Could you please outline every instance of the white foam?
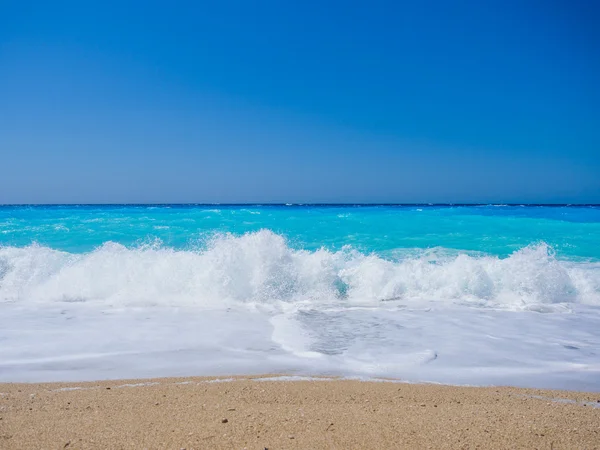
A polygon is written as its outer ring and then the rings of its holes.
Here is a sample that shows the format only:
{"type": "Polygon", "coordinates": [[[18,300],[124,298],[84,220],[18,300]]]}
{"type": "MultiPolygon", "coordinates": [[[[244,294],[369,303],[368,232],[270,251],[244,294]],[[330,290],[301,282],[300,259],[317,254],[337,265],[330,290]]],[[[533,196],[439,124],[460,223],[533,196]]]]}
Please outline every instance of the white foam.
{"type": "Polygon", "coordinates": [[[191,305],[208,308],[227,307],[237,304],[255,304],[270,307],[282,307],[279,303],[318,304],[341,302],[347,305],[375,305],[383,301],[460,303],[475,306],[522,310],[551,311],[574,303],[600,305],[600,264],[558,261],[546,244],[531,245],[506,258],[450,252],[443,249],[398,253],[390,259],[375,255],[365,255],[348,248],[334,253],[323,249],[311,252],[291,248],[282,236],[265,230],[240,236],[222,235],[213,239],[206,248],[194,250],[177,250],[161,247],[160,242],[152,242],[138,248],[127,248],[119,244],[108,242],[91,253],[71,254],[36,245],[23,248],[0,247],[0,300],[25,303],[100,302],[107,306],[191,305]]]}
{"type": "Polygon", "coordinates": [[[226,383],[236,381],[236,380],[237,379],[229,377],[231,378],[220,378],[209,380],[203,381],[203,383],[211,383],[209,384],[216,383],[226,383]]]}
{"type": "Polygon", "coordinates": [[[252,378],[251,381],[262,382],[269,382],[273,381],[282,382],[308,381],[333,381],[340,378],[326,377],[302,376],[275,376],[273,377],[266,377],[252,378]]]}
{"type": "Polygon", "coordinates": [[[0,381],[69,381],[109,379],[155,378],[169,376],[213,376],[286,373],[296,376],[329,376],[400,379],[406,382],[440,382],[465,385],[506,384],[536,387],[600,390],[600,367],[596,352],[600,345],[600,312],[598,308],[575,305],[571,314],[546,314],[473,308],[457,305],[429,309],[333,308],[327,309],[301,308],[283,313],[263,312],[255,310],[210,310],[192,307],[167,307],[103,309],[89,303],[73,303],[64,315],[64,309],[50,306],[25,308],[11,302],[3,305],[0,323],[0,381]],[[278,326],[286,329],[286,333],[277,333],[278,326]]]}

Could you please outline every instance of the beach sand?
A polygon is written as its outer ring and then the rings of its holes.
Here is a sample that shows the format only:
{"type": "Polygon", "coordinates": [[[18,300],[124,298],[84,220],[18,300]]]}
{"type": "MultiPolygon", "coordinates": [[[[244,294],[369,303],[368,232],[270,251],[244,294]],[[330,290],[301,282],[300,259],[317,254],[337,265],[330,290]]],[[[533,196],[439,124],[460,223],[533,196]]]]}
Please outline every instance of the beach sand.
{"type": "Polygon", "coordinates": [[[491,448],[586,449],[600,448],[600,398],[600,393],[587,393],[494,387],[482,388],[344,380],[314,381],[259,381],[245,377],[222,383],[205,378],[171,378],[164,379],[45,384],[0,384],[0,449],[156,448],[181,449],[294,449],[491,448]],[[555,399],[566,399],[574,403],[560,402],[555,399]]]}

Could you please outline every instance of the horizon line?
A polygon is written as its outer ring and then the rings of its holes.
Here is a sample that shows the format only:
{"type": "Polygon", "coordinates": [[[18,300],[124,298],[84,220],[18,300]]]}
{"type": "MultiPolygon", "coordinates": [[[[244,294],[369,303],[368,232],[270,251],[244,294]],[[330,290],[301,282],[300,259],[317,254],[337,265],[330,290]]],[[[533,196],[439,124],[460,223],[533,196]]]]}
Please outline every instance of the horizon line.
{"type": "Polygon", "coordinates": [[[475,203],[459,202],[436,203],[426,202],[403,203],[383,202],[351,203],[353,202],[333,203],[293,203],[271,202],[253,202],[231,203],[210,202],[206,203],[190,203],[186,202],[180,203],[173,203],[0,203],[0,207],[48,207],[71,206],[88,207],[93,206],[97,207],[108,206],[152,206],[156,207],[173,206],[221,206],[225,207],[248,206],[254,206],[267,207],[271,206],[302,207],[368,206],[413,206],[428,207],[451,206],[495,206],[500,207],[504,206],[511,207],[515,206],[562,207],[580,207],[584,206],[593,207],[600,207],[600,203],[527,203],[479,202],[475,203]]]}

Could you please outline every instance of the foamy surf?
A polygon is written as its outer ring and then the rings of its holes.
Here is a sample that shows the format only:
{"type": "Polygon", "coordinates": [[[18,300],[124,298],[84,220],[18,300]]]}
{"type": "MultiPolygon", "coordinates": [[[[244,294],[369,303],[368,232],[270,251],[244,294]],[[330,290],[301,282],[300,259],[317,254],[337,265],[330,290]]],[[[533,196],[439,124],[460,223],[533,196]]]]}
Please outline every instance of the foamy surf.
{"type": "Polygon", "coordinates": [[[517,208],[414,208],[220,207],[98,207],[0,208],[0,381],[56,381],[198,375],[221,376],[287,372],[292,376],[329,376],[478,385],[495,384],[591,390],[600,390],[600,369],[597,350],[600,346],[600,270],[596,210],[517,208]]]}
{"type": "Polygon", "coordinates": [[[0,320],[0,381],[66,381],[202,375],[217,376],[281,373],[309,376],[332,376],[400,379],[404,381],[480,385],[511,385],[535,387],[600,390],[600,365],[598,361],[600,314],[594,307],[574,305],[571,314],[545,314],[443,305],[429,310],[404,308],[391,309],[361,308],[323,310],[299,308],[285,312],[267,312],[254,309],[208,309],[162,306],[129,308],[100,308],[90,302],[26,307],[13,303],[3,304],[0,320]]]}
{"type": "Polygon", "coordinates": [[[234,307],[239,303],[281,308],[282,304],[319,305],[375,306],[390,302],[417,305],[421,303],[455,303],[488,308],[543,311],[562,311],[572,304],[600,305],[600,263],[559,261],[546,243],[532,244],[504,258],[488,255],[476,255],[441,249],[417,250],[391,259],[375,254],[364,254],[348,246],[338,252],[321,249],[313,251],[293,249],[284,237],[267,230],[241,235],[218,235],[201,248],[184,250],[163,247],[157,242],[132,249],[110,241],[90,253],[74,254],[36,245],[0,248],[0,301],[21,303],[94,302],[107,306],[142,306],[165,305],[207,308],[234,307]]]}

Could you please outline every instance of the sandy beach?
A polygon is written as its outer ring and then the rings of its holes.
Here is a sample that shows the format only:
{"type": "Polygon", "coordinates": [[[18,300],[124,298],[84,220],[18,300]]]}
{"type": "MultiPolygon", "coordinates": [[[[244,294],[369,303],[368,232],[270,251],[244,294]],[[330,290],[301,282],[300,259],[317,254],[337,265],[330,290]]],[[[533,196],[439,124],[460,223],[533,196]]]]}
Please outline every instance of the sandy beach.
{"type": "Polygon", "coordinates": [[[345,380],[315,380],[285,381],[275,377],[229,379],[185,378],[109,381],[85,383],[0,384],[0,449],[138,448],[199,449],[236,448],[240,449],[327,448],[349,449],[420,448],[498,448],[587,449],[600,448],[600,394],[496,387],[485,388],[345,380]]]}

